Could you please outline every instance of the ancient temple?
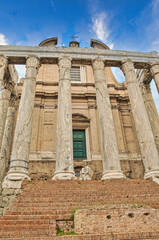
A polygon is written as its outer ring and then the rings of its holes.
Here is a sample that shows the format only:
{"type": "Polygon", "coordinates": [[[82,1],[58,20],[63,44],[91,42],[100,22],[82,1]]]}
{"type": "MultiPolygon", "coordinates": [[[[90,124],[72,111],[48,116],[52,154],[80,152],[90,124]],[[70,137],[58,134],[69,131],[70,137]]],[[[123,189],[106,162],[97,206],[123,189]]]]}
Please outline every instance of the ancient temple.
{"type": "Polygon", "coordinates": [[[102,42],[95,40],[91,40],[90,48],[80,48],[79,42],[75,41],[70,42],[68,47],[57,47],[58,38],[49,38],[40,43],[39,46],[0,46],[0,185],[0,215],[4,215],[0,220],[0,239],[59,239],[59,234],[78,235],[73,237],[67,236],[61,239],[87,240],[100,239],[133,239],[135,233],[136,239],[159,239],[158,215],[159,201],[159,116],[151,92],[150,84],[153,78],[159,93],[159,57],[157,52],[143,53],[139,52],[111,50],[102,42]],[[117,67],[121,69],[126,80],[122,84],[113,75],[111,67],[117,67]],[[26,64],[26,78],[19,78],[14,64],[26,64]]]}
{"type": "Polygon", "coordinates": [[[1,83],[0,104],[1,120],[0,133],[1,155],[1,179],[4,188],[20,187],[23,179],[76,179],[80,174],[82,168],[88,166],[92,171],[92,179],[131,178],[152,178],[158,181],[159,173],[159,125],[158,114],[151,94],[150,83],[153,77],[159,90],[158,56],[156,52],[142,53],[110,50],[105,44],[96,40],[91,40],[91,49],[81,49],[78,42],[74,41],[70,42],[69,47],[56,47],[57,38],[50,38],[40,43],[38,47],[12,47],[8,46],[0,47],[1,58],[0,73],[1,83]],[[125,75],[125,81],[121,85],[111,72],[111,66],[120,67],[125,75]],[[26,62],[26,77],[17,82],[18,78],[14,65],[26,62]]]}

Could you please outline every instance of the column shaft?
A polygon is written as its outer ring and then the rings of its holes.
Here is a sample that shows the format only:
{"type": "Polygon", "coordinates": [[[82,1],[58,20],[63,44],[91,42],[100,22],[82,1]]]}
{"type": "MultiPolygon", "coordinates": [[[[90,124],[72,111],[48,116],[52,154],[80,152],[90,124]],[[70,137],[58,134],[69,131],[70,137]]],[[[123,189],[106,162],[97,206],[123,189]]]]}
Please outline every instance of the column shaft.
{"type": "Polygon", "coordinates": [[[28,164],[29,160],[30,142],[31,138],[32,120],[33,113],[34,107],[35,92],[36,84],[36,77],[38,70],[39,66],[39,59],[35,56],[30,56],[27,58],[26,65],[26,77],[24,81],[21,98],[19,108],[16,125],[13,143],[13,148],[11,156],[10,166],[9,171],[7,175],[4,180],[2,187],[5,188],[20,188],[22,183],[23,179],[30,179],[28,175],[28,164]]]}
{"type": "Polygon", "coordinates": [[[72,130],[72,114],[71,93],[70,71],[71,67],[71,61],[68,57],[64,57],[59,59],[59,80],[58,99],[58,103],[57,130],[56,134],[57,138],[56,147],[56,169],[53,178],[53,180],[59,179],[63,180],[64,179],[75,179],[75,176],[73,162],[73,151],[72,130]]]}
{"type": "Polygon", "coordinates": [[[152,177],[154,181],[157,181],[157,177],[159,176],[159,158],[157,149],[155,144],[154,139],[151,128],[147,113],[145,107],[143,99],[140,91],[139,84],[136,78],[133,62],[131,60],[127,60],[122,62],[122,69],[124,73],[127,85],[128,92],[130,100],[133,115],[139,143],[142,156],[143,162],[145,169],[145,174],[144,178],[148,178],[152,177]]]}
{"type": "Polygon", "coordinates": [[[3,136],[5,124],[6,119],[7,111],[8,106],[10,97],[10,91],[6,88],[6,84],[4,78],[5,71],[7,67],[7,62],[8,62],[6,57],[1,55],[0,58],[0,118],[1,116],[0,125],[0,150],[1,148],[1,147],[3,136]]]}
{"type": "Polygon", "coordinates": [[[155,63],[151,64],[151,69],[150,67],[151,73],[155,81],[158,92],[159,94],[159,63],[155,63]]]}
{"type": "Polygon", "coordinates": [[[117,143],[114,125],[111,107],[110,103],[109,94],[106,81],[105,70],[104,62],[102,59],[98,58],[94,60],[93,61],[93,67],[95,82],[96,93],[97,105],[99,121],[101,141],[103,150],[103,174],[102,179],[118,178],[122,178],[126,177],[122,173],[119,159],[117,143]]]}
{"type": "Polygon", "coordinates": [[[15,114],[17,107],[18,100],[17,97],[12,97],[10,101],[10,103],[8,109],[6,120],[4,133],[2,143],[0,157],[0,181],[2,181],[4,177],[6,172],[6,168],[8,167],[11,153],[12,140],[13,136],[13,131],[15,118],[15,114]]]}
{"type": "Polygon", "coordinates": [[[140,89],[142,93],[142,94],[146,109],[149,119],[150,123],[154,138],[158,151],[159,153],[159,118],[157,110],[153,99],[151,91],[150,84],[141,83],[140,85],[140,89]]]}

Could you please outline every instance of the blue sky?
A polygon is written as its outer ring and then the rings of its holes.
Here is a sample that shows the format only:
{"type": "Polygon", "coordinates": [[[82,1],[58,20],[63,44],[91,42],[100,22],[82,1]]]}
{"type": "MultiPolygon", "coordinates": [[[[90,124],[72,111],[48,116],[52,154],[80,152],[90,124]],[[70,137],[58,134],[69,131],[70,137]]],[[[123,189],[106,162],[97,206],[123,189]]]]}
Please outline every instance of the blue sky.
{"type": "MultiPolygon", "coordinates": [[[[66,0],[0,0],[0,44],[21,45],[37,45],[42,41],[50,37],[58,37],[58,46],[68,46],[72,35],[77,34],[81,47],[90,47],[90,39],[97,39],[102,41],[108,45],[111,49],[139,51],[146,52],[155,50],[159,52],[159,0],[66,0]]],[[[112,69],[119,82],[123,80],[123,77],[119,69],[112,69]]],[[[159,109],[159,98],[154,84],[153,83],[152,90],[159,109]]],[[[22,66],[17,68],[21,77],[24,73],[24,67],[22,66]]]]}

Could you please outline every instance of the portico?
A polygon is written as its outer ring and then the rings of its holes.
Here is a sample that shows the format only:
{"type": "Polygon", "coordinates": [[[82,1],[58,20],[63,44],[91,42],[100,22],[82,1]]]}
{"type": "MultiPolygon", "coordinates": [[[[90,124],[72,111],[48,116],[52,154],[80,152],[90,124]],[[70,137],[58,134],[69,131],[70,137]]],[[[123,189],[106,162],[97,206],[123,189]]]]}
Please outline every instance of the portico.
{"type": "MultiPolygon", "coordinates": [[[[69,48],[45,46],[38,47],[18,46],[0,46],[0,51],[2,62],[0,66],[0,81],[3,82],[5,70],[9,61],[10,64],[26,64],[26,77],[24,81],[16,124],[9,170],[3,182],[3,188],[20,188],[24,179],[30,179],[28,171],[30,145],[34,104],[36,89],[36,77],[41,64],[51,64],[58,65],[59,72],[58,95],[57,120],[56,129],[56,166],[53,179],[68,180],[75,178],[73,155],[72,128],[72,106],[71,79],[70,72],[72,64],[78,64],[81,62],[90,67],[92,70],[95,83],[96,97],[99,127],[100,145],[102,156],[103,167],[102,180],[114,178],[126,178],[121,169],[117,139],[112,112],[112,109],[106,76],[105,74],[106,68],[112,66],[121,67],[125,76],[128,93],[142,158],[145,170],[144,178],[151,178],[158,183],[159,171],[159,158],[156,141],[154,137],[154,133],[148,112],[145,107],[144,98],[139,87],[139,81],[135,75],[134,68],[151,70],[151,75],[155,80],[157,88],[158,86],[159,58],[157,52],[144,53],[125,51],[120,51],[105,49],[88,49],[76,47],[69,47],[69,48]]],[[[1,131],[2,139],[5,128],[6,117],[5,117],[1,131]]],[[[156,113],[156,122],[158,118],[156,113]]],[[[0,94],[2,97],[2,90],[0,94]]]]}

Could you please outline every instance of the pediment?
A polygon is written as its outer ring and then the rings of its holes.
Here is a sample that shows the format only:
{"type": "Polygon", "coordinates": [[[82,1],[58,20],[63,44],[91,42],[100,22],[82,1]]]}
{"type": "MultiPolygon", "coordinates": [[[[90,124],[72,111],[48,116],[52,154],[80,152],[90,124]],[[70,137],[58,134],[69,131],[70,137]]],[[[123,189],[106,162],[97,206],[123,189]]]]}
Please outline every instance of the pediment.
{"type": "Polygon", "coordinates": [[[72,121],[77,122],[90,122],[90,119],[85,116],[84,115],[79,113],[74,113],[76,114],[72,114],[72,121]]]}

